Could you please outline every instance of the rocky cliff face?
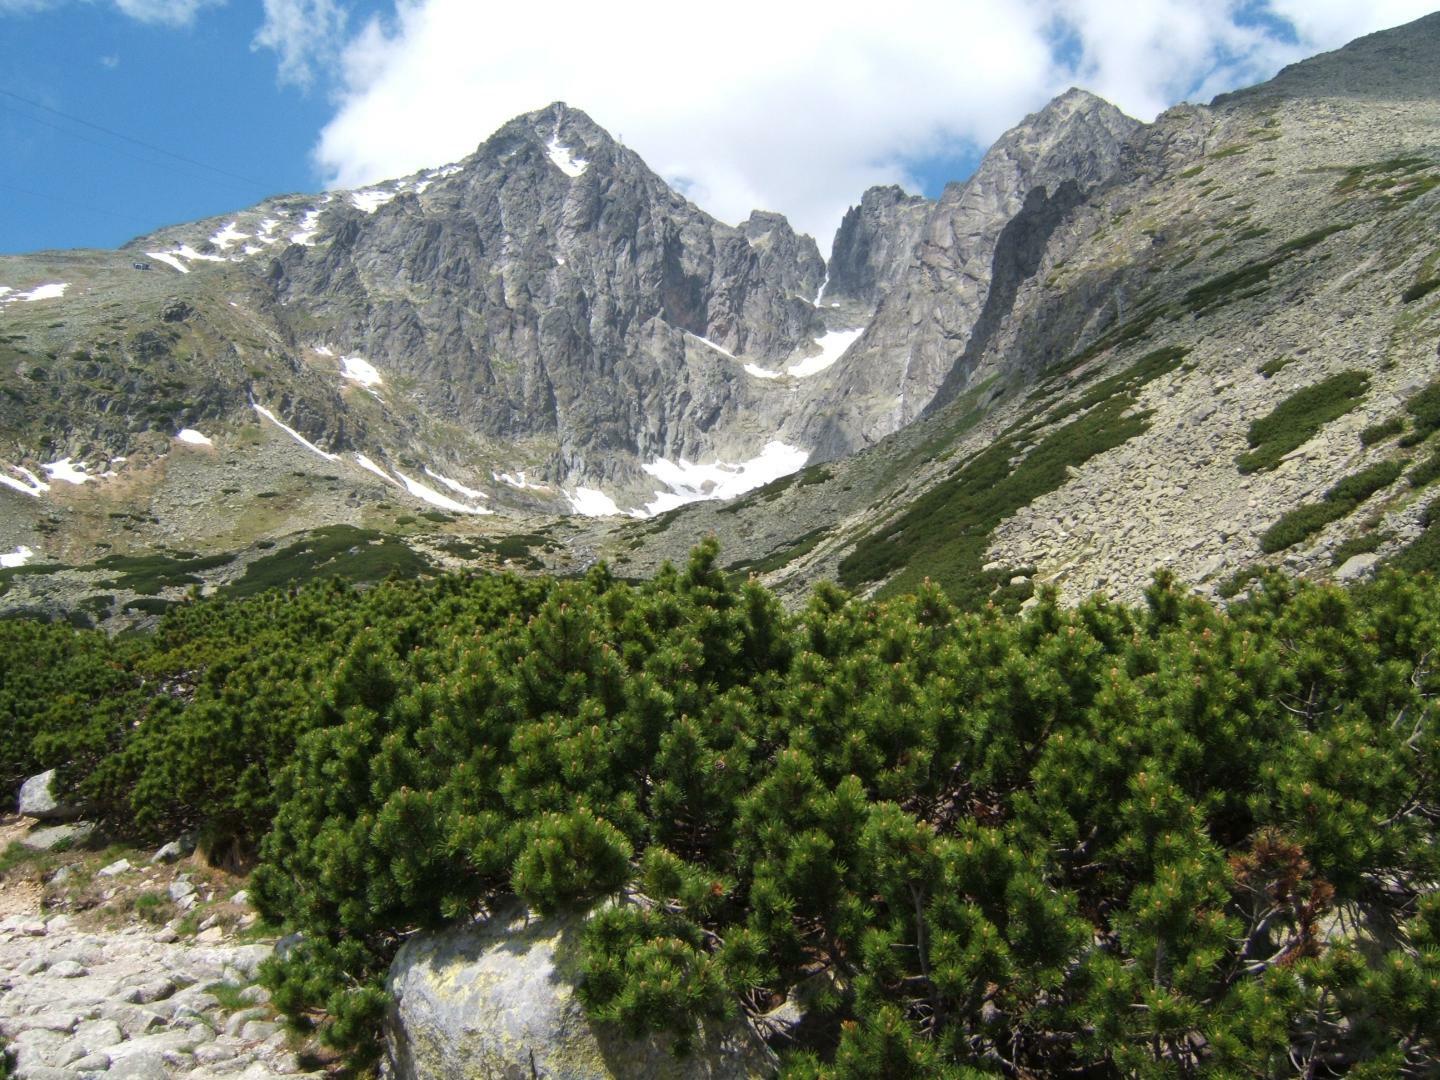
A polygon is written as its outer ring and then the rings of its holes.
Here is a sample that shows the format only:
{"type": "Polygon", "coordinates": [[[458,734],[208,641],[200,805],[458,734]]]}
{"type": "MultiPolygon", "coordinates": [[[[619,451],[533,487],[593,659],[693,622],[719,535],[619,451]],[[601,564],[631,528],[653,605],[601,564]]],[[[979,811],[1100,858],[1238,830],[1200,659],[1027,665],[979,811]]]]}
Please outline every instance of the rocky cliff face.
{"type": "Polygon", "coordinates": [[[119,252],[60,252],[0,260],[0,555],[7,559],[91,564],[107,544],[234,548],[321,524],[404,529],[433,506],[488,534],[534,531],[525,556],[570,572],[600,554],[637,573],[715,530],[740,568],[765,570],[792,590],[836,573],[855,587],[895,589],[933,568],[957,582],[990,572],[1134,594],[1157,561],[1216,588],[1229,574],[1271,564],[1322,575],[1353,540],[1383,558],[1424,530],[1425,481],[1398,481],[1365,516],[1342,515],[1305,543],[1263,551],[1260,538],[1288,508],[1324,500],[1330,485],[1359,468],[1418,469],[1411,400],[1433,378],[1440,313],[1438,15],[1288,69],[1272,83],[1138,125],[1092,95],[1071,90],[999,140],[975,175],[932,204],[886,188],[868,192],[843,222],[827,274],[812,241],[766,211],[728,227],[689,204],[579,112],[558,105],[512,121],[465,161],[359,191],[276,198],[234,215],[160,231],[119,252]],[[1240,473],[1250,425],[1305,388],[1359,372],[1367,388],[1353,410],[1261,473],[1240,473]],[[1017,469],[1034,452],[1044,466],[986,480],[996,497],[961,514],[949,502],[974,461],[1017,469]],[[727,506],[661,514],[688,499],[735,495],[823,458],[829,462],[727,506]],[[554,519],[571,511],[661,515],[630,527],[554,519]],[[1377,423],[1409,432],[1410,445],[1358,438],[1377,423]],[[1222,515],[1216,531],[1193,538],[1194,522],[1222,515]]]}
{"type": "Polygon", "coordinates": [[[865,333],[836,366],[832,380],[848,388],[843,403],[815,399],[788,429],[819,457],[837,458],[903,427],[924,412],[942,386],[964,387],[974,363],[964,354],[985,309],[999,259],[1002,289],[1006,297],[1034,261],[1033,251],[1083,194],[1110,180],[1120,167],[1126,142],[1141,125],[1095,95],[1072,89],[1008,132],[987,153],[969,181],[950,185],[925,218],[903,268],[883,297],[865,333]]]}
{"type": "Polygon", "coordinates": [[[638,464],[733,449],[725,431],[765,392],[727,352],[767,362],[782,360],[810,335],[817,319],[809,298],[819,290],[824,270],[813,239],[797,236],[779,214],[758,213],[736,229],[723,225],[685,201],[581,112],[557,105],[515,120],[496,133],[456,172],[419,193],[403,192],[371,213],[340,204],[319,217],[320,239],[314,246],[290,246],[270,278],[289,325],[305,344],[361,354],[381,371],[413,379],[419,400],[432,414],[497,440],[554,440],[557,451],[541,471],[553,479],[622,485],[636,477],[638,464]]]}
{"type": "Polygon", "coordinates": [[[934,204],[921,196],[909,195],[897,186],[873,187],[864,193],[860,203],[847,211],[835,236],[828,265],[824,299],[831,301],[853,300],[873,310],[907,268],[934,204]]]}
{"type": "MultiPolygon", "coordinates": [[[[854,588],[893,594],[930,579],[970,602],[1014,603],[1045,583],[1073,601],[1097,589],[1135,601],[1156,568],[1166,567],[1209,597],[1228,597],[1267,568],[1323,579],[1355,580],[1387,561],[1432,568],[1440,540],[1433,510],[1440,467],[1431,402],[1440,398],[1440,103],[1440,16],[1432,16],[1289,69],[1272,85],[1171,111],[1131,132],[1104,166],[1110,177],[1087,188],[1072,179],[1033,188],[996,236],[985,295],[973,324],[952,343],[962,361],[922,417],[871,448],[812,470],[799,482],[721,513],[698,507],[670,526],[670,553],[709,532],[796,597],[816,579],[835,578],[854,588]]],[[[911,326],[893,331],[896,346],[922,350],[942,340],[921,288],[956,264],[941,259],[931,230],[904,285],[891,290],[868,332],[836,367],[855,366],[902,312],[911,326]]],[[[969,281],[931,298],[952,316],[965,306],[969,281]]],[[[931,220],[962,202],[952,188],[931,220]]]]}

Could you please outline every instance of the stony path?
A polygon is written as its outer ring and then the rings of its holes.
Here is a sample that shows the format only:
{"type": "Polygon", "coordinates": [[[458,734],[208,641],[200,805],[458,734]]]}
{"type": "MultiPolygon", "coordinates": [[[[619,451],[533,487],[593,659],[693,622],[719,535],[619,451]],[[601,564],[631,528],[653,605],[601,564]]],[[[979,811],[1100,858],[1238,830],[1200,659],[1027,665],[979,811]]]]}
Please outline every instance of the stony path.
{"type": "Polygon", "coordinates": [[[113,931],[82,928],[66,915],[19,914],[0,919],[0,1034],[7,1040],[15,1076],[21,1080],[80,1080],[91,1077],[137,1080],[237,1078],[252,1080],[304,1074],[304,1068],[266,1002],[266,991],[253,983],[258,965],[272,951],[269,944],[202,943],[175,939],[174,931],[137,924],[113,931]],[[218,996],[209,989],[225,983],[218,996]]]}

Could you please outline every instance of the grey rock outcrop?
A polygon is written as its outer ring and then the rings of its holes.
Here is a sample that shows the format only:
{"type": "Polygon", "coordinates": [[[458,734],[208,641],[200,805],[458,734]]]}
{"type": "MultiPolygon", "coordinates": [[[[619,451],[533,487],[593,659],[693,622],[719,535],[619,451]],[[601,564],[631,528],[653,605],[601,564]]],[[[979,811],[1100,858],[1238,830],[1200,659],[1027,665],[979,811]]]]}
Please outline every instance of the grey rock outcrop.
{"type": "Polygon", "coordinates": [[[909,195],[896,185],[873,187],[865,192],[860,203],[847,211],[833,241],[824,296],[828,301],[855,300],[874,308],[907,268],[934,203],[921,196],[909,195]]]}
{"type": "Polygon", "coordinates": [[[31,777],[24,782],[19,792],[17,809],[19,814],[35,818],[42,821],[59,822],[75,820],[83,814],[84,808],[79,802],[70,799],[62,792],[56,792],[56,770],[51,769],[31,777]]]}
{"type": "Polygon", "coordinates": [[[581,916],[526,919],[514,912],[477,925],[414,937],[401,949],[392,966],[388,984],[393,1000],[386,1032],[391,1067],[402,1080],[440,1080],[445,1077],[482,1076],[506,1080],[531,1080],[536,1076],[583,1080],[610,1078],[736,1078],[772,1075],[776,1067],[774,1055],[744,1022],[708,1024],[686,1057],[676,1058],[669,1038],[632,1039],[588,1020],[576,995],[580,966],[581,916]]]}

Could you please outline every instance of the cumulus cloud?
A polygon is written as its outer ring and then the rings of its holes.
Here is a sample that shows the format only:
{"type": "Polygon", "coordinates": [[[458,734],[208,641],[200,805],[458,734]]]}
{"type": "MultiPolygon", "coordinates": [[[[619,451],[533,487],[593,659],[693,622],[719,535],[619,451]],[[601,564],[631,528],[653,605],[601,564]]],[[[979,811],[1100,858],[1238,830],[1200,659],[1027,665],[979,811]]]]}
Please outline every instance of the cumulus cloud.
{"type": "Polygon", "coordinates": [[[698,204],[724,220],[737,221],[754,208],[779,209],[825,245],[845,208],[870,184],[898,182],[912,187],[910,164],[982,147],[1072,82],[1093,90],[1144,120],[1181,99],[1197,100],[1266,78],[1287,62],[1425,13],[1429,0],[1386,0],[1361,6],[1347,0],[1223,0],[1020,0],[1005,5],[978,0],[897,0],[882,7],[842,0],[823,9],[763,0],[735,0],[719,20],[713,7],[644,0],[620,6],[561,0],[545,5],[479,5],[470,0],[400,0],[392,20],[372,19],[356,33],[341,56],[339,105],[315,152],[330,184],[352,187],[464,156],[506,119],[563,99],[618,135],[698,204]]]}
{"type": "Polygon", "coordinates": [[[349,13],[334,0],[264,0],[264,20],[253,41],[252,48],[273,50],[277,55],[279,82],[307,89],[313,84],[316,70],[334,64],[343,43],[349,13]]]}

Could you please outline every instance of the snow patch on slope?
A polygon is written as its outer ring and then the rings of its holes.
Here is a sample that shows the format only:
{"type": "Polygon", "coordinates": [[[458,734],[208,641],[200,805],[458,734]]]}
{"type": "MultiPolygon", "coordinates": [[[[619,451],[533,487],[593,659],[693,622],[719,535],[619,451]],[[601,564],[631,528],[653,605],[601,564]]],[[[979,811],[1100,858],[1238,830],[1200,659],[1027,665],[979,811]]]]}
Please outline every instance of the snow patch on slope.
{"type": "Polygon", "coordinates": [[[51,481],[63,481],[76,485],[81,485],[95,478],[86,473],[87,466],[83,463],[73,463],[69,456],[51,463],[41,464],[51,481]]]}
{"type": "Polygon", "coordinates": [[[488,515],[494,512],[482,507],[469,506],[445,495],[397,470],[393,470],[395,474],[403,483],[410,494],[438,507],[461,513],[479,515],[488,515]]]}
{"type": "Polygon", "coordinates": [[[12,288],[0,286],[0,306],[16,302],[33,302],[43,300],[62,298],[70,283],[50,283],[37,286],[25,292],[18,292],[12,288]]]}
{"type": "Polygon", "coordinates": [[[231,245],[250,238],[248,234],[238,231],[238,219],[227,223],[210,238],[211,242],[223,250],[231,245]]]}
{"type": "Polygon", "coordinates": [[[185,428],[178,432],[175,438],[180,442],[193,445],[213,446],[212,440],[197,430],[189,428],[185,428]]]}
{"type": "Polygon", "coordinates": [[[151,258],[164,263],[183,274],[187,274],[190,272],[188,267],[183,264],[180,260],[170,253],[164,252],[146,251],[147,257],[151,258]]]}
{"type": "Polygon", "coordinates": [[[544,491],[549,490],[549,485],[541,483],[534,483],[527,481],[525,471],[519,470],[514,473],[504,473],[492,472],[492,477],[497,481],[518,490],[531,490],[544,491]]]}
{"type": "Polygon", "coordinates": [[[22,467],[14,466],[5,466],[12,471],[21,475],[22,479],[17,479],[0,471],[0,483],[22,493],[32,496],[37,497],[50,489],[50,485],[41,480],[31,471],[22,467]]]}
{"type": "Polygon", "coordinates": [[[686,336],[692,338],[724,356],[730,359],[738,361],[740,359],[736,355],[717,343],[705,337],[685,331],[686,336]]]}
{"type": "Polygon", "coordinates": [[[473,500],[478,499],[488,499],[488,495],[483,492],[471,488],[459,482],[438,473],[427,465],[423,467],[426,475],[438,481],[455,492],[473,500]]]}
{"type": "Polygon", "coordinates": [[[368,388],[383,384],[383,380],[377,369],[370,363],[360,356],[341,356],[341,374],[347,379],[353,380],[368,388]]]}
{"type": "Polygon", "coordinates": [[[756,457],[740,463],[718,462],[706,465],[692,463],[682,458],[677,462],[660,459],[642,466],[643,470],[670,488],[670,492],[660,492],[643,508],[647,515],[654,516],[679,506],[698,501],[730,499],[799,470],[809,458],[809,452],[776,440],[768,443],[756,457]]]}
{"type": "Polygon", "coordinates": [[[298,432],[278,419],[273,412],[252,401],[252,408],[260,415],[284,431],[300,444],[312,452],[329,461],[338,461],[339,457],[323,450],[311,442],[298,432]]]}
{"type": "Polygon", "coordinates": [[[290,235],[289,239],[293,243],[307,246],[312,245],[319,230],[319,221],[322,211],[320,206],[306,211],[301,220],[298,229],[290,235]]]}
{"type": "Polygon", "coordinates": [[[822,351],[818,355],[802,359],[788,367],[785,373],[797,377],[803,377],[815,374],[828,368],[841,358],[844,353],[864,332],[864,328],[830,331],[815,341],[822,351]]]}
{"type": "Polygon", "coordinates": [[[21,545],[12,553],[0,553],[0,568],[14,568],[26,565],[34,556],[34,551],[27,546],[21,545]]]}
{"type": "Polygon", "coordinates": [[[382,468],[366,455],[355,452],[354,456],[357,463],[363,468],[373,473],[386,482],[397,487],[402,486],[382,468]]]}
{"type": "Polygon", "coordinates": [[[370,189],[350,193],[350,202],[357,209],[367,214],[372,214],[382,206],[394,200],[399,193],[398,189],[389,191],[377,189],[370,189]]]}
{"type": "Polygon", "coordinates": [[[550,159],[563,173],[573,178],[580,176],[584,173],[588,165],[587,160],[575,158],[569,149],[560,143],[558,130],[547,145],[547,151],[550,159]]]}
{"type": "Polygon", "coordinates": [[[573,491],[564,493],[574,513],[584,516],[596,517],[607,516],[619,516],[622,512],[612,498],[597,489],[578,487],[573,491]]]}

